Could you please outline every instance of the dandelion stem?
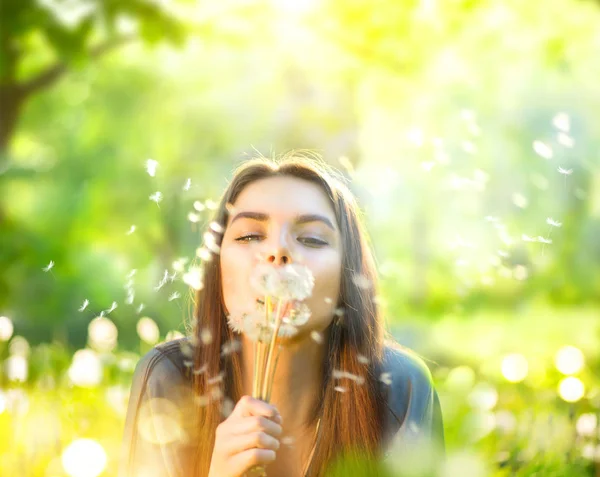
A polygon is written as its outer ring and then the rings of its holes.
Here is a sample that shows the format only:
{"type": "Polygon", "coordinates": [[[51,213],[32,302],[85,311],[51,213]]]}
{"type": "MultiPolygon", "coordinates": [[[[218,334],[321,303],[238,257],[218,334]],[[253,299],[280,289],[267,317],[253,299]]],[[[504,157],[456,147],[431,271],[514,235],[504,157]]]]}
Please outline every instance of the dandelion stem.
{"type": "Polygon", "coordinates": [[[267,378],[263,384],[262,394],[264,399],[267,396],[267,392],[269,381],[268,377],[270,376],[271,364],[273,356],[274,349],[278,335],[279,330],[281,323],[281,319],[280,314],[282,305],[282,301],[280,298],[278,301],[276,316],[276,323],[274,332],[271,341],[268,352],[266,368],[265,373],[265,377],[267,378]]]}
{"type": "Polygon", "coordinates": [[[252,396],[256,398],[257,396],[258,398],[258,352],[259,348],[258,345],[258,341],[255,341],[253,346],[254,354],[254,360],[253,381],[252,396]]]}
{"type": "Polygon", "coordinates": [[[277,349],[277,351],[273,368],[269,381],[268,390],[266,398],[266,402],[270,402],[270,400],[273,384],[275,372],[280,354],[281,350],[281,345],[279,345],[277,349]]]}

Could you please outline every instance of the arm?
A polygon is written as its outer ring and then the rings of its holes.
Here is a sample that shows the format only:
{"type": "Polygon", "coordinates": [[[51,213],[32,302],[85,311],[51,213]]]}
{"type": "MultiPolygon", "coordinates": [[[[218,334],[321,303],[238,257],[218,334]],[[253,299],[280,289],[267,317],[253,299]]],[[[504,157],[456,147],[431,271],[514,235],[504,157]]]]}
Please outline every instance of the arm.
{"type": "Polygon", "coordinates": [[[135,368],[126,417],[119,472],[119,477],[183,477],[190,474],[188,470],[194,450],[191,413],[193,409],[191,388],[182,375],[181,371],[168,357],[169,350],[161,351],[155,347],[141,359],[135,368]]]}

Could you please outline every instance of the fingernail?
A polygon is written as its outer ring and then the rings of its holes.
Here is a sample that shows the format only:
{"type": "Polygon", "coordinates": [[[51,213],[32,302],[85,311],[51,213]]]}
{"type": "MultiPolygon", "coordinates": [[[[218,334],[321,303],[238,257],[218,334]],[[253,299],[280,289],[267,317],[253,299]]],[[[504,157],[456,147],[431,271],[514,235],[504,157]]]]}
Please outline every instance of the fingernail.
{"type": "Polygon", "coordinates": [[[277,414],[275,417],[275,418],[279,424],[282,424],[282,419],[281,415],[277,414]]]}

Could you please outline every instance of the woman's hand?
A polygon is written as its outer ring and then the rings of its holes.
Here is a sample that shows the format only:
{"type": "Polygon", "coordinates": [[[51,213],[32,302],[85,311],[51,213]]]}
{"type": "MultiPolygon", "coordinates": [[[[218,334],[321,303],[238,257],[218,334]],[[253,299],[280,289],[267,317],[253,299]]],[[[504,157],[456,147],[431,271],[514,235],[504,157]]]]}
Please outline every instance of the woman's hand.
{"type": "Polygon", "coordinates": [[[278,438],[282,432],[282,420],[276,408],[270,404],[245,394],[238,402],[230,415],[217,426],[209,473],[209,477],[241,477],[248,470],[257,465],[264,465],[275,460],[277,450],[280,445],[278,438]]]}

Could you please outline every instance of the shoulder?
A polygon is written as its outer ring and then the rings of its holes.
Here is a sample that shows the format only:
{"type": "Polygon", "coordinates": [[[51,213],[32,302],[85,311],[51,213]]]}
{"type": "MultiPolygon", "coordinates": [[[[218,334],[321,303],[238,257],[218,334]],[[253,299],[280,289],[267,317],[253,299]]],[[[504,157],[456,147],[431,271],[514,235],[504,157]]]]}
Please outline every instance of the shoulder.
{"type": "Polygon", "coordinates": [[[430,426],[434,411],[438,401],[432,374],[427,364],[417,353],[394,342],[389,340],[385,343],[381,369],[382,374],[380,380],[387,386],[386,393],[386,401],[389,412],[386,422],[388,435],[395,434],[399,429],[410,428],[420,428],[424,426],[430,426]]]}
{"type": "Polygon", "coordinates": [[[140,358],[136,366],[133,378],[133,386],[138,388],[139,393],[148,393],[153,396],[163,394],[175,386],[187,386],[191,384],[191,368],[193,356],[189,338],[184,337],[157,345],[140,358]]]}
{"type": "Polygon", "coordinates": [[[382,364],[382,372],[387,372],[391,381],[391,387],[404,385],[409,382],[413,387],[418,386],[425,389],[432,389],[434,385],[431,371],[423,359],[416,352],[397,343],[389,340],[385,342],[382,364]]]}

